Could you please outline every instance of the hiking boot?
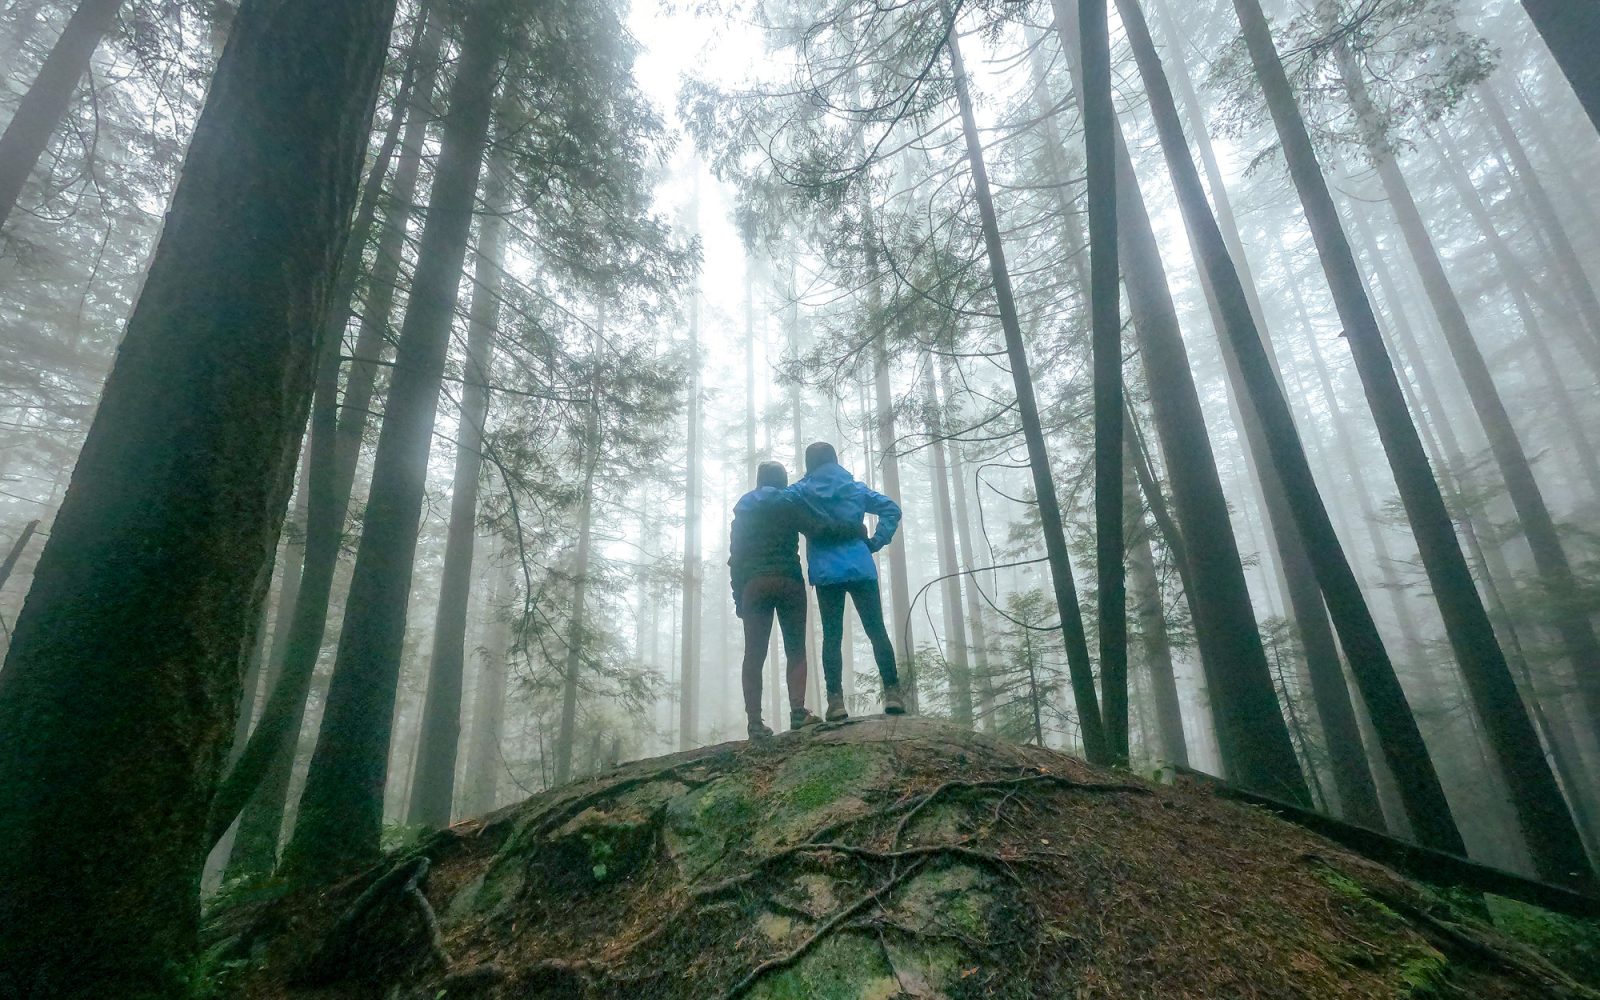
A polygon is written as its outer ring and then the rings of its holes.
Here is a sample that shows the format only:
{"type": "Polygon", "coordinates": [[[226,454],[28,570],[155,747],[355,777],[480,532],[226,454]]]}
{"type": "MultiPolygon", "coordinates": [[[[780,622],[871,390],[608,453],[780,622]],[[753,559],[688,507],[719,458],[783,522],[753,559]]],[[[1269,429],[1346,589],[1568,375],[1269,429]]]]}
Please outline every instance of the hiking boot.
{"type": "Polygon", "coordinates": [[[790,709],[791,731],[821,724],[823,720],[805,707],[790,709]]]}
{"type": "Polygon", "coordinates": [[[827,707],[825,713],[825,720],[830,723],[839,722],[847,719],[848,715],[843,694],[829,694],[827,700],[827,707]]]}
{"type": "Polygon", "coordinates": [[[772,729],[765,725],[759,718],[748,721],[747,730],[749,739],[753,741],[765,740],[773,737],[774,733],[772,729]]]}
{"type": "Polygon", "coordinates": [[[883,699],[884,711],[886,715],[903,715],[906,711],[905,704],[898,684],[884,685],[883,699]]]}

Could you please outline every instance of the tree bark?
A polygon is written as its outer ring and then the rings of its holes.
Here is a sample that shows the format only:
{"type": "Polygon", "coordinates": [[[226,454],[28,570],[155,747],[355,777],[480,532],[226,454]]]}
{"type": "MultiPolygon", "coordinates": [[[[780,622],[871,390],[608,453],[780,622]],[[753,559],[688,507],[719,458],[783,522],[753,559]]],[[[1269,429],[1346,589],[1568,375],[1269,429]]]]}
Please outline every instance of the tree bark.
{"type": "Polygon", "coordinates": [[[1078,12],[1081,84],[1079,98],[1084,131],[1090,275],[1091,351],[1093,380],[1094,492],[1102,717],[1110,762],[1126,766],[1129,756],[1127,640],[1122,458],[1123,404],[1120,298],[1117,251],[1116,172],[1113,132],[1117,128],[1113,104],[1106,0],[1080,0],[1078,12]]]}
{"type": "MultiPolygon", "coordinates": [[[[1506,662],[1453,530],[1448,513],[1403,396],[1354,259],[1259,4],[1254,0],[1234,0],[1250,54],[1259,76],[1299,194],[1385,450],[1456,657],[1471,688],[1494,693],[1493,703],[1514,713],[1519,709],[1506,662]]],[[[1440,830],[1441,817],[1421,809],[1409,818],[1423,843],[1443,848],[1454,826],[1440,830]]],[[[1459,833],[1448,849],[1460,853],[1459,833]]],[[[1381,711],[1368,700],[1375,717],[1381,711]]]]}
{"type": "MultiPolygon", "coordinates": [[[[288,622],[282,658],[260,717],[247,745],[240,751],[212,801],[208,835],[215,844],[242,809],[246,810],[229,859],[233,874],[268,871],[274,866],[293,764],[314,669],[322,649],[330,595],[344,537],[344,526],[359,446],[367,422],[367,402],[355,398],[364,386],[369,399],[374,365],[352,365],[342,420],[339,413],[338,388],[343,341],[368,239],[384,187],[383,181],[398,144],[404,150],[397,164],[391,199],[409,210],[427,117],[411,106],[411,94],[421,94],[423,104],[432,90],[437,51],[437,28],[424,26],[397,97],[390,125],[368,177],[350,240],[340,267],[318,365],[306,451],[307,504],[305,542],[300,582],[293,607],[279,610],[288,622]],[[402,120],[405,124],[404,139],[397,138],[402,120]]],[[[380,239],[362,323],[363,338],[370,323],[375,344],[386,330],[397,262],[386,264],[385,250],[393,229],[397,234],[391,253],[398,255],[405,225],[392,209],[380,239]]]]}
{"type": "Polygon", "coordinates": [[[283,867],[302,878],[331,876],[376,858],[379,848],[388,757],[407,605],[435,414],[469,233],[497,71],[500,25],[486,4],[476,4],[467,13],[429,207],[397,351],[339,646],[317,742],[283,867]]]}
{"type": "MultiPolygon", "coordinates": [[[[1380,830],[1386,827],[1370,766],[1363,751],[1357,719],[1322,596],[1309,557],[1295,525],[1286,494],[1272,462],[1259,417],[1250,404],[1236,356],[1227,338],[1216,294],[1202,270],[1201,283],[1217,335],[1237,422],[1247,445],[1244,456],[1247,472],[1261,504],[1261,518],[1276,559],[1277,579],[1304,657],[1305,671],[1324,734],[1334,785],[1344,818],[1380,830]]],[[[1221,169],[1208,134],[1204,111],[1182,58],[1172,58],[1170,77],[1191,124],[1191,130],[1206,175],[1221,235],[1238,272],[1256,329],[1266,331],[1264,314],[1221,169]]],[[[1168,50],[1181,53],[1181,43],[1169,3],[1158,0],[1168,50]]],[[[1282,382],[1271,341],[1262,340],[1277,381],[1282,382]]]]}
{"type": "MultiPolygon", "coordinates": [[[[871,301],[869,308],[874,323],[874,361],[875,425],[881,471],[881,491],[904,507],[900,481],[900,474],[892,390],[890,385],[888,353],[877,294],[879,278],[875,236],[869,236],[867,251],[871,301]]],[[[890,614],[889,631],[894,640],[897,675],[909,709],[915,713],[918,705],[918,681],[915,668],[913,636],[910,621],[910,593],[906,551],[910,534],[903,519],[897,544],[890,545],[887,552],[890,571],[890,614]]]]}
{"type": "Polygon", "coordinates": [[[0,227],[4,227],[16,205],[24,185],[60,125],[80,81],[88,69],[91,58],[103,37],[113,26],[123,0],[81,0],[21,101],[0,138],[0,227]]]}
{"type": "MultiPolygon", "coordinates": [[[[960,565],[967,574],[964,587],[972,666],[976,675],[977,699],[976,713],[983,732],[995,731],[995,694],[989,656],[989,640],[979,596],[978,564],[975,557],[961,442],[951,441],[947,450],[950,480],[954,503],[954,524],[960,556],[960,565]]],[[[953,397],[946,367],[941,373],[941,387],[946,401],[953,397]]]]}
{"type": "Polygon", "coordinates": [[[1508,155],[1535,222],[1550,243],[1550,255],[1571,297],[1579,320],[1593,339],[1600,339],[1600,298],[1582,265],[1561,216],[1538,174],[1534,169],[1525,147],[1510,122],[1504,108],[1492,88],[1482,86],[1478,92],[1479,103],[1489,119],[1503,151],[1508,155]]]}
{"type": "Polygon", "coordinates": [[[1522,0],[1522,5],[1551,52],[1562,72],[1578,97],[1593,125],[1600,130],[1600,61],[1595,58],[1600,49],[1600,3],[1595,0],[1522,0]]]}
{"type": "Polygon", "coordinates": [[[1540,375],[1548,386],[1550,399],[1571,441],[1571,452],[1577,459],[1592,497],[1600,500],[1600,458],[1582,418],[1530,298],[1532,278],[1500,233],[1470,178],[1461,164],[1458,151],[1442,129],[1431,145],[1453,188],[1490,250],[1497,269],[1520,320],[1528,346],[1533,351],[1540,375]]]}
{"type": "Polygon", "coordinates": [[[430,667],[408,809],[408,823],[437,828],[447,826],[451,820],[465,667],[468,615],[477,515],[478,487],[483,459],[481,452],[502,284],[506,200],[504,182],[491,170],[484,199],[486,212],[480,222],[459,417],[450,515],[430,667]]]}
{"type": "Polygon", "coordinates": [[[1068,660],[1069,674],[1085,756],[1091,763],[1108,764],[1113,759],[1103,726],[1086,637],[1049,456],[1041,424],[1022,332],[1016,309],[997,216],[989,187],[986,167],[956,34],[952,27],[947,43],[962,121],[968,161],[983,227],[984,240],[1016,395],[1018,414],[1027,450],[1056,605],[1068,660]]]}
{"type": "Polygon", "coordinates": [[[1130,434],[1124,438],[1125,462],[1125,510],[1127,514],[1128,574],[1133,613],[1139,627],[1139,636],[1154,702],[1157,733],[1161,748],[1161,760],[1182,766],[1189,764],[1180,700],[1177,687],[1171,646],[1150,531],[1139,503],[1139,485],[1135,470],[1138,464],[1130,434]]]}
{"type": "Polygon", "coordinates": [[[0,686],[0,886],[0,995],[151,998],[177,995],[195,947],[208,799],[228,745],[244,662],[257,623],[292,483],[334,273],[346,239],[393,12],[391,0],[245,2],[213,79],[155,255],[19,621],[0,686]]]}

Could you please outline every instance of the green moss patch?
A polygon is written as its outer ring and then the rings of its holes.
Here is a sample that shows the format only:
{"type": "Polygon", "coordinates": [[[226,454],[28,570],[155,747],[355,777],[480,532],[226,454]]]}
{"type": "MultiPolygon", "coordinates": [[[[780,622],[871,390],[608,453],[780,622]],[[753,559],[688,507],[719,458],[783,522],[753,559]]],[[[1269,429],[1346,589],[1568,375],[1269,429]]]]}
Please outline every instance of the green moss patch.
{"type": "Polygon", "coordinates": [[[731,777],[714,781],[674,799],[666,806],[663,836],[670,856],[686,878],[699,877],[725,858],[731,850],[747,840],[757,828],[761,814],[751,782],[741,777],[731,777]]]}
{"type": "Polygon", "coordinates": [[[758,1000],[887,1000],[902,994],[901,985],[877,943],[857,934],[843,934],[826,939],[793,965],[758,982],[747,995],[758,1000]]]}

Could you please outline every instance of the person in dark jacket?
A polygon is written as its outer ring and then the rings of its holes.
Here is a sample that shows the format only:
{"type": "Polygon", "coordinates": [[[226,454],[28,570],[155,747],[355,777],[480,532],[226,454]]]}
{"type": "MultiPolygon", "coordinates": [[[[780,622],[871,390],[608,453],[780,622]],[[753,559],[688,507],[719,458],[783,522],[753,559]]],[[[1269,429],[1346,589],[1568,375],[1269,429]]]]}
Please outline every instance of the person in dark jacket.
{"type": "Polygon", "coordinates": [[[874,554],[893,540],[902,513],[894,500],[870,489],[840,466],[834,446],[822,441],[808,446],[805,455],[807,475],[788,490],[817,517],[858,527],[869,512],[877,518],[876,528],[868,537],[864,528],[851,535],[811,539],[807,553],[810,582],[816,589],[822,632],[822,660],[827,693],[826,721],[847,719],[842,686],[843,603],[848,595],[871,645],[883,686],[884,711],[890,715],[904,714],[905,705],[899,688],[893,646],[885,624],[874,554]]]}
{"type": "Polygon", "coordinates": [[[806,593],[798,553],[798,534],[805,533],[813,546],[825,539],[861,538],[860,523],[818,515],[786,490],[788,473],[782,464],[768,461],[758,467],[756,488],[739,499],[734,507],[730,543],[730,579],[736,612],[743,622],[745,643],[742,667],[742,683],[750,738],[762,738],[773,735],[762,719],[763,672],[774,615],[778,620],[785,652],[791,729],[797,729],[823,721],[804,705],[807,670],[805,647],[806,593]]]}

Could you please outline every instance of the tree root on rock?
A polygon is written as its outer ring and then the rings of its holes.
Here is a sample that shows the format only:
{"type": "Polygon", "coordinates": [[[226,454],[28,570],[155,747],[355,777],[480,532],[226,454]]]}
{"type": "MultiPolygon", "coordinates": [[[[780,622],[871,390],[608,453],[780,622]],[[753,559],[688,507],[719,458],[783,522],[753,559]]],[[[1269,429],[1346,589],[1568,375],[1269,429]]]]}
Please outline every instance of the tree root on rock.
{"type": "Polygon", "coordinates": [[[790,951],[781,956],[763,962],[732,987],[724,996],[724,1000],[732,1000],[743,995],[760,979],[770,973],[792,966],[831,933],[864,909],[880,901],[883,895],[909,878],[924,867],[928,858],[920,858],[907,868],[895,874],[880,887],[873,889],[832,916],[807,938],[790,951]]]}
{"type": "Polygon", "coordinates": [[[373,918],[397,903],[405,904],[415,912],[425,934],[428,958],[442,968],[448,968],[449,962],[437,916],[420,887],[431,866],[431,860],[424,854],[403,860],[368,886],[336,920],[317,949],[294,978],[302,985],[320,985],[355,978],[383,976],[387,970],[383,966],[384,957],[409,950],[413,945],[405,933],[395,936],[395,923],[373,918]]]}

